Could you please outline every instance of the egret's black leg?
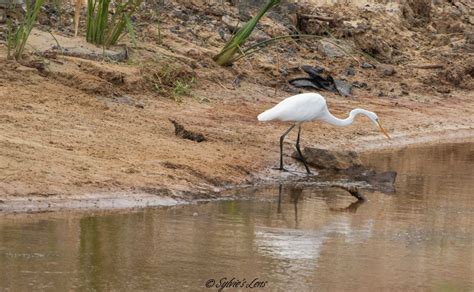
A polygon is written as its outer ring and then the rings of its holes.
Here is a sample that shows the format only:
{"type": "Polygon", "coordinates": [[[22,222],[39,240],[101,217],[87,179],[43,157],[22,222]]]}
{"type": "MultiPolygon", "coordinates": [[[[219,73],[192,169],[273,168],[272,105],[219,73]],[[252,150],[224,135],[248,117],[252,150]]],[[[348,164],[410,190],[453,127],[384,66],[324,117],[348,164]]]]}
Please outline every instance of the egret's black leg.
{"type": "Polygon", "coordinates": [[[296,142],[296,147],[297,151],[301,158],[303,162],[305,167],[308,174],[311,174],[311,172],[303,155],[300,148],[300,138],[301,128],[301,124],[299,124],[298,134],[296,142]]]}
{"type": "Polygon", "coordinates": [[[293,124],[288,130],[284,132],[284,133],[280,138],[280,166],[279,170],[286,170],[283,167],[283,145],[284,139],[288,134],[295,126],[295,124],[293,124]]]}
{"type": "Polygon", "coordinates": [[[280,182],[279,187],[279,191],[278,202],[277,213],[279,213],[280,215],[281,211],[281,206],[282,194],[283,186],[280,182]]]}

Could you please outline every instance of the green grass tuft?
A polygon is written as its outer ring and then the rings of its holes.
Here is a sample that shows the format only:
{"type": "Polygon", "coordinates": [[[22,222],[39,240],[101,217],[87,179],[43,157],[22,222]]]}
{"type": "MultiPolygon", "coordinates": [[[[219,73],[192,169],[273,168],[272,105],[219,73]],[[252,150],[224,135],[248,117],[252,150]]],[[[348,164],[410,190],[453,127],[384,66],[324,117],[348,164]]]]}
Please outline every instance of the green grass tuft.
{"type": "Polygon", "coordinates": [[[36,0],[33,7],[31,1],[26,1],[26,13],[24,17],[20,22],[18,26],[15,26],[11,20],[8,21],[7,28],[7,54],[8,58],[14,58],[17,60],[21,59],[23,53],[28,39],[32,29],[36,21],[40,9],[44,2],[44,0],[36,0]]]}
{"type": "Polygon", "coordinates": [[[124,34],[125,30],[130,34],[132,41],[135,45],[136,40],[131,18],[143,0],[129,0],[125,2],[116,4],[115,13],[110,17],[109,12],[111,1],[109,0],[88,0],[87,19],[87,27],[86,38],[88,42],[107,47],[115,45],[124,34]]]}

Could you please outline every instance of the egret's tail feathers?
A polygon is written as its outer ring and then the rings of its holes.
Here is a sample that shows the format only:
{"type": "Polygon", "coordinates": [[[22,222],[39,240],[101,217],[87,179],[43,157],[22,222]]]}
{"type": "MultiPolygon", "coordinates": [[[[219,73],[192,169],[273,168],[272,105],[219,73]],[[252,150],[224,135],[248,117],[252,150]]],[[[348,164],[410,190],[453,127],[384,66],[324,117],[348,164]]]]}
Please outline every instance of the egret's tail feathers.
{"type": "Polygon", "coordinates": [[[273,120],[273,114],[271,110],[268,110],[262,113],[257,116],[258,121],[262,121],[262,122],[266,121],[270,121],[273,120]]]}

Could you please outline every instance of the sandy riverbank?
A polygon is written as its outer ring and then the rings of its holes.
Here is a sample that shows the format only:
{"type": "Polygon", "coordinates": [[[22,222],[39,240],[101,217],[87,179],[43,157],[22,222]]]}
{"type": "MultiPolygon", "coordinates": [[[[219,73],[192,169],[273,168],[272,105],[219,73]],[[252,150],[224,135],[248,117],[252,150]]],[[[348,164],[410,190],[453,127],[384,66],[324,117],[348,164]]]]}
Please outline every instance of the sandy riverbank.
{"type": "MultiPolygon", "coordinates": [[[[345,117],[352,108],[359,107],[376,112],[394,139],[388,141],[364,118],[360,118],[351,127],[342,128],[316,123],[308,123],[303,126],[302,145],[366,151],[403,147],[415,143],[438,143],[443,140],[474,136],[474,97],[468,35],[461,32],[454,34],[444,27],[422,28],[413,26],[401,15],[381,11],[374,13],[359,7],[337,7],[351,18],[367,17],[365,31],[354,30],[358,37],[341,36],[350,26],[327,27],[337,36],[362,51],[368,43],[377,44],[377,37],[387,34],[386,28],[396,29],[396,33],[404,42],[388,38],[385,44],[393,47],[393,55],[380,54],[366,60],[378,65],[373,69],[362,69],[363,55],[329,57],[319,43],[311,40],[282,43],[244,59],[230,67],[219,67],[211,58],[225,42],[216,31],[219,26],[227,27],[229,19],[221,15],[220,7],[206,4],[186,4],[170,2],[169,15],[162,16],[159,37],[167,41],[159,44],[156,23],[143,21],[137,32],[138,43],[126,62],[111,62],[45,53],[58,42],[64,47],[87,47],[82,36],[72,38],[70,31],[54,31],[56,40],[47,31],[46,23],[34,30],[29,42],[29,55],[20,63],[6,60],[6,47],[0,43],[0,209],[7,210],[7,204],[26,211],[32,208],[93,208],[136,207],[174,203],[203,197],[231,186],[254,184],[280,175],[270,170],[278,161],[278,138],[288,126],[282,123],[257,123],[256,115],[284,98],[302,90],[290,87],[287,81],[293,77],[306,75],[297,67],[307,64],[323,66],[333,75],[351,82],[366,82],[366,87],[353,89],[353,96],[348,98],[329,92],[321,92],[327,99],[329,108],[337,117],[345,117]],[[178,96],[177,85],[160,83],[153,76],[163,76],[162,68],[166,68],[189,81],[190,91],[181,88],[178,96]],[[176,137],[170,119],[175,119],[189,130],[202,133],[208,140],[200,143],[176,137]],[[430,69],[413,68],[413,64],[442,64],[440,68],[430,69]],[[184,21],[180,17],[191,11],[197,19],[184,21]],[[192,34],[185,31],[176,33],[176,26],[193,28],[192,34]],[[349,67],[355,75],[345,75],[349,67]],[[178,64],[170,69],[169,64],[178,64]]],[[[257,37],[286,34],[287,23],[278,16],[262,19],[262,26],[257,37]]],[[[452,8],[446,3],[435,9],[429,22],[434,23],[452,8]]],[[[290,156],[295,137],[293,132],[285,143],[286,161],[300,167],[290,156]]],[[[226,15],[232,19],[240,18],[237,7],[230,7],[226,15]]],[[[464,20],[465,31],[472,26],[464,20]]]]}

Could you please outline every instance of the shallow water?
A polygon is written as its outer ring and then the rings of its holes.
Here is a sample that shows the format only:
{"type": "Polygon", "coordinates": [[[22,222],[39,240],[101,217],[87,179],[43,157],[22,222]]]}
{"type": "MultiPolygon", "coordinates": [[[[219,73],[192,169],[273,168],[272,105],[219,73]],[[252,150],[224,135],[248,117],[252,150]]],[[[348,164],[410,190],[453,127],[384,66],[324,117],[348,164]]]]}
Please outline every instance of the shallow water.
{"type": "Polygon", "coordinates": [[[0,217],[0,290],[22,291],[39,290],[119,290],[123,291],[146,290],[196,290],[217,291],[216,285],[223,278],[245,281],[244,287],[256,278],[254,291],[269,290],[294,291],[393,290],[473,291],[474,287],[474,142],[407,149],[398,152],[366,156],[365,160],[379,170],[393,169],[398,171],[397,192],[389,195],[377,192],[364,192],[370,201],[363,204],[354,204],[354,199],[341,190],[283,185],[281,195],[277,186],[257,191],[253,200],[225,201],[195,205],[143,210],[134,212],[93,214],[75,213],[65,215],[60,213],[8,216],[0,217]],[[212,289],[207,289],[205,284],[212,279],[216,281],[212,289]]]}

